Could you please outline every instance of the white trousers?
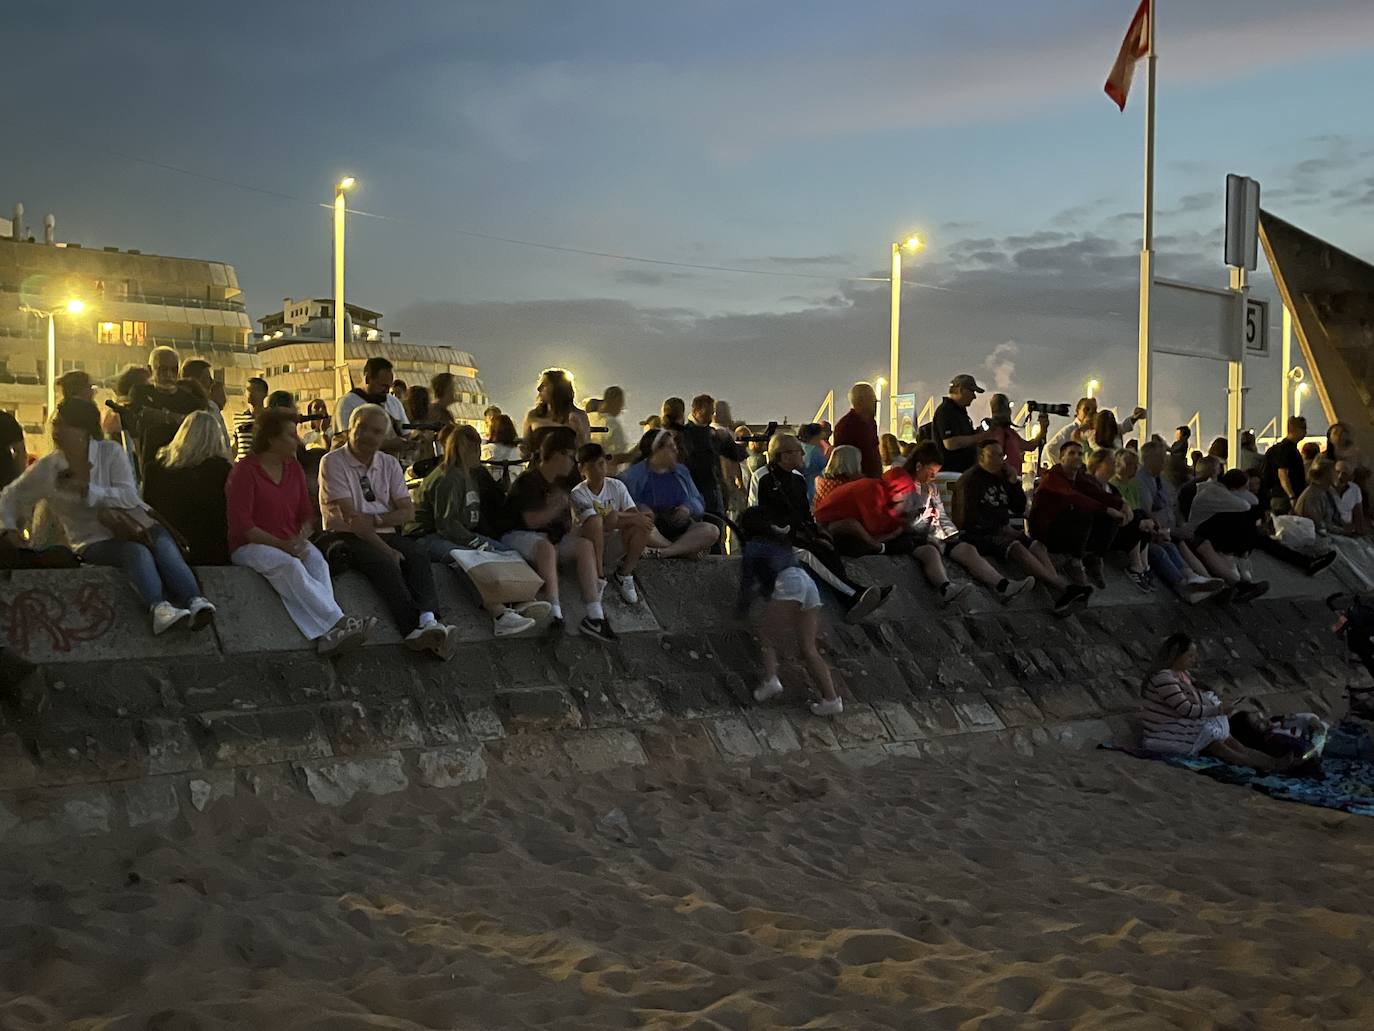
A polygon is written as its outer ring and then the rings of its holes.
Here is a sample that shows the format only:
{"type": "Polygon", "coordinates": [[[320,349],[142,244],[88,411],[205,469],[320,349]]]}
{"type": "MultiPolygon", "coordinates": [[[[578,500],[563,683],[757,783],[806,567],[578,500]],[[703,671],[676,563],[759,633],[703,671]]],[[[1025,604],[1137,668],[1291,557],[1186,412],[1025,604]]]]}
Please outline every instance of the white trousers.
{"type": "Polygon", "coordinates": [[[235,550],[230,557],[233,564],[250,568],[264,576],[280,596],[288,615],[306,638],[313,641],[335,626],[344,615],[335,600],[328,564],[319,550],[307,543],[303,559],[299,559],[275,547],[250,543],[235,550]]]}

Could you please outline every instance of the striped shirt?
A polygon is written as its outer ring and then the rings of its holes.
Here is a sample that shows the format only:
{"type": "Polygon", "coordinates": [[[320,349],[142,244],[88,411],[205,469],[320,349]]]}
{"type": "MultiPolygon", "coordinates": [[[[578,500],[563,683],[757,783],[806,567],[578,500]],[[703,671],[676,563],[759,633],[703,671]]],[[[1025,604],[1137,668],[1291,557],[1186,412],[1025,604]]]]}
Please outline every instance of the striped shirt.
{"type": "Polygon", "coordinates": [[[1170,669],[1161,669],[1152,675],[1143,687],[1143,703],[1140,713],[1143,741],[1149,749],[1163,751],[1192,751],[1202,731],[1205,721],[1220,714],[1222,707],[1220,699],[1210,691],[1201,691],[1195,687],[1187,673],[1170,669]]]}

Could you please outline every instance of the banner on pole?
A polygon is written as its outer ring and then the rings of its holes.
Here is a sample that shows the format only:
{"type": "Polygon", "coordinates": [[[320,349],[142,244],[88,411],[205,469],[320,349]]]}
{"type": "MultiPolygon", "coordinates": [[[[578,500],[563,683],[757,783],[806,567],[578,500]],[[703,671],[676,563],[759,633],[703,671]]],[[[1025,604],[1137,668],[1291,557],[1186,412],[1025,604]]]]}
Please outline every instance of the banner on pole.
{"type": "Polygon", "coordinates": [[[903,393],[895,395],[896,428],[894,432],[899,440],[908,441],[914,440],[916,436],[916,406],[914,393],[903,393]]]}

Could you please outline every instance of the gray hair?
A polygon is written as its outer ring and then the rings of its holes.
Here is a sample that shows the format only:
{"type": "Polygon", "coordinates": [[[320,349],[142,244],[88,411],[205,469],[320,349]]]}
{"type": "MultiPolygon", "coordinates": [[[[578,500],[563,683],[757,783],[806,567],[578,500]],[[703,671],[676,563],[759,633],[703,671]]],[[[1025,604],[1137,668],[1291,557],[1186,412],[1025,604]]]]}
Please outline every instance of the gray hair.
{"type": "Polygon", "coordinates": [[[369,402],[361,405],[354,409],[350,417],[349,430],[362,419],[377,416],[385,422],[387,431],[391,430],[391,417],[387,410],[381,405],[369,402]]]}

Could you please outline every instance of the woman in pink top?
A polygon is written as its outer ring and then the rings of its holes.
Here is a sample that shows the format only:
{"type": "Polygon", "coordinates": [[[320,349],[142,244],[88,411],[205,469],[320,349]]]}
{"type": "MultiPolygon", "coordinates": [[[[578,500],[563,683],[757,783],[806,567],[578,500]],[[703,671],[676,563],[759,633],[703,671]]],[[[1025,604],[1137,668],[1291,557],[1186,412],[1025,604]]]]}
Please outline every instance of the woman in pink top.
{"type": "Polygon", "coordinates": [[[251,568],[263,575],[278,593],[291,619],[305,636],[316,643],[319,654],[328,654],[362,643],[377,620],[346,617],[336,603],[327,561],[308,539],[314,528],[314,515],[303,470],[297,459],[298,441],[294,416],[277,409],[266,409],[258,418],[250,455],[234,465],[225,486],[231,563],[251,568]]]}

